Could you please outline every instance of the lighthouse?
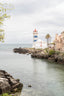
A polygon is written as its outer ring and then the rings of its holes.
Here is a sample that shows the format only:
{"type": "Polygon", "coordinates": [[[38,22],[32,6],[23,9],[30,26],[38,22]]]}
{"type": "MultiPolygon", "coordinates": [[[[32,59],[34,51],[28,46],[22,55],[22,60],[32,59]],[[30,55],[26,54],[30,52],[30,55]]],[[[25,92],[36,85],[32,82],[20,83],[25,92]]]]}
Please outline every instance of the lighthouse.
{"type": "Polygon", "coordinates": [[[33,32],[33,48],[35,48],[36,43],[38,39],[38,31],[35,29],[33,32]]]}

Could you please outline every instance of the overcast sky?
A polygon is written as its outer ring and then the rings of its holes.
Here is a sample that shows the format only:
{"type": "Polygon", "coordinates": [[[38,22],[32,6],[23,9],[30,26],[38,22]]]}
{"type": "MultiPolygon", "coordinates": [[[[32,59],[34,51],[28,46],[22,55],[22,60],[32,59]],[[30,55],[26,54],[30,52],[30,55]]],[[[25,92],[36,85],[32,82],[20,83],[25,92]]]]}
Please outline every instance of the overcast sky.
{"type": "Polygon", "coordinates": [[[44,39],[46,34],[49,33],[51,35],[52,39],[53,40],[55,36],[56,33],[60,34],[64,29],[64,0],[0,0],[1,1],[7,1],[7,3],[11,3],[14,7],[15,8],[11,11],[10,15],[11,13],[11,18],[5,21],[5,31],[6,29],[5,36],[5,43],[32,43],[33,39],[33,30],[36,28],[37,29],[39,34],[39,38],[43,40],[46,40],[44,39]]]}

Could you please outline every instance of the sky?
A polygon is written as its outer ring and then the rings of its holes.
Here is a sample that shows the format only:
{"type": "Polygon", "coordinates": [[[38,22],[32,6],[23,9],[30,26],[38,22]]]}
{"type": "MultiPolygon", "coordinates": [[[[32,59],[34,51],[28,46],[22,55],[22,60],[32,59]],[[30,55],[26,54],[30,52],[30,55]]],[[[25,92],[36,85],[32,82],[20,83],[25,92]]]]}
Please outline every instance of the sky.
{"type": "Polygon", "coordinates": [[[43,39],[41,40],[46,41],[45,38],[45,36],[48,32],[51,35],[52,41],[54,40],[55,36],[56,33],[60,34],[63,30],[64,32],[64,0],[0,0],[0,2],[7,2],[8,4],[12,4],[14,6],[13,10],[9,13],[11,16],[11,18],[6,20],[4,23],[5,23],[5,27],[4,25],[5,31],[5,43],[32,43],[33,41],[33,30],[36,28],[38,31],[39,35],[39,39],[43,39]]]}

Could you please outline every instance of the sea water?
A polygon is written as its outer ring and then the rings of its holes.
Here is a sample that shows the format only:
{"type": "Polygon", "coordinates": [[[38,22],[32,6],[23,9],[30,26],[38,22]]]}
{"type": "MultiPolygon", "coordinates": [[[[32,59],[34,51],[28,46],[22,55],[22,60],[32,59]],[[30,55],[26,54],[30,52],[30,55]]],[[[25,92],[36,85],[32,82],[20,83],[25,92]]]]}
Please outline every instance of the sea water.
{"type": "Polygon", "coordinates": [[[56,64],[52,62],[48,62],[48,60],[38,59],[31,58],[31,56],[30,55],[22,54],[15,53],[14,54],[13,49],[17,47],[17,48],[22,47],[30,47],[33,45],[29,44],[1,44],[0,47],[0,70],[5,70],[9,73],[16,79],[20,79],[20,82],[22,82],[24,86],[23,85],[23,89],[20,95],[18,96],[64,96],[64,65],[58,64],[56,64]],[[33,86],[30,88],[27,86],[29,85],[33,86]]]}

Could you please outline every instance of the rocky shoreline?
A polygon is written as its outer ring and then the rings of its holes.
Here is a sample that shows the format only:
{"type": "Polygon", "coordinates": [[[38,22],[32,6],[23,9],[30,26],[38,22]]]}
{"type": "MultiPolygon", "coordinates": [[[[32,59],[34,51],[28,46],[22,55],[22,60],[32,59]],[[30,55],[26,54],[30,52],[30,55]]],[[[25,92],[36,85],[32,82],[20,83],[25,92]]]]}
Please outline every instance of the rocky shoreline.
{"type": "Polygon", "coordinates": [[[12,50],[16,53],[23,54],[31,54],[32,59],[33,58],[46,59],[47,59],[60,64],[64,64],[64,53],[62,52],[56,51],[53,49],[47,49],[49,48],[44,49],[40,49],[28,48],[16,48],[12,50]]]}
{"type": "Polygon", "coordinates": [[[0,94],[7,93],[13,93],[21,91],[23,87],[23,84],[21,83],[20,82],[18,78],[17,80],[15,79],[9,74],[5,71],[4,70],[0,70],[0,94]]]}

